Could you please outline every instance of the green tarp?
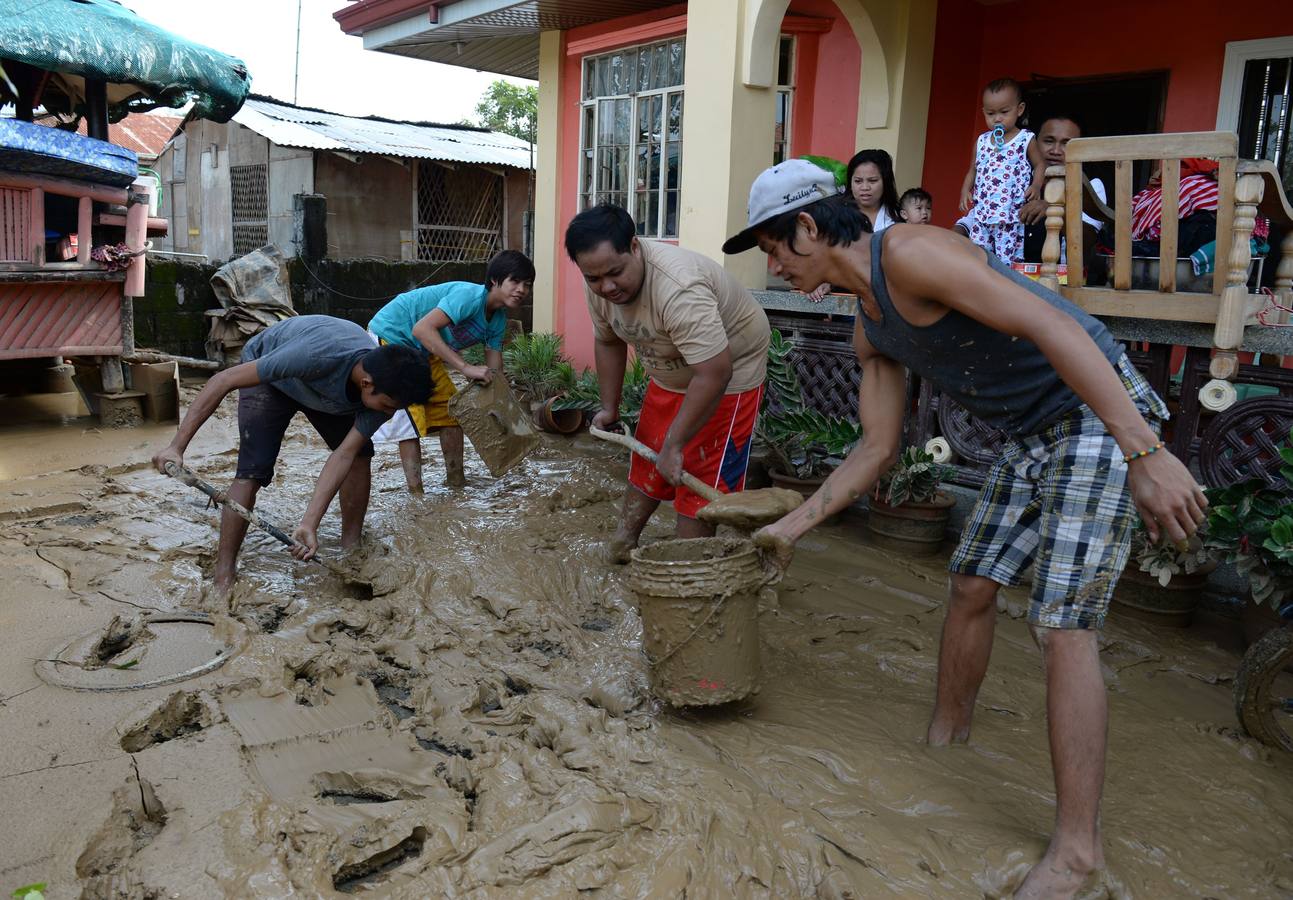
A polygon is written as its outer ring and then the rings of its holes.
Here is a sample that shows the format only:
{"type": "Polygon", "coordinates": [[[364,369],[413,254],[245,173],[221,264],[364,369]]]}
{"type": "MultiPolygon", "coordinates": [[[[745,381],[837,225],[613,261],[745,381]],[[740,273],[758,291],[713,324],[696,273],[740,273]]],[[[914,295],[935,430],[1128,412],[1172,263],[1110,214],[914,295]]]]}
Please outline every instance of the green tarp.
{"type": "MultiPolygon", "coordinates": [[[[195,116],[226,123],[241,107],[250,87],[247,69],[241,60],[187,40],[150,23],[113,0],[0,0],[0,58],[54,73],[46,82],[40,101],[50,110],[74,112],[84,101],[84,79],[102,80],[108,84],[109,118],[114,122],[128,114],[160,106],[181,107],[192,100],[195,116]]],[[[0,95],[12,92],[0,82],[0,95]]],[[[204,8],[204,14],[213,14],[216,7],[204,8]]]]}

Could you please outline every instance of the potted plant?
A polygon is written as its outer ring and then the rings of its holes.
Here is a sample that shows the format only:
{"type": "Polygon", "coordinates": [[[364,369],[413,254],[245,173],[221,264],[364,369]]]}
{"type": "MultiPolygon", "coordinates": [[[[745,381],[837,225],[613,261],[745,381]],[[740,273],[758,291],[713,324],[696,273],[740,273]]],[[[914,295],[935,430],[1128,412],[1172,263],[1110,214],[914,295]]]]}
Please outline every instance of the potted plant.
{"type": "MultiPolygon", "coordinates": [[[[581,417],[594,414],[601,409],[600,389],[598,380],[594,371],[586,368],[577,377],[567,362],[563,377],[565,387],[561,394],[552,401],[551,408],[556,414],[575,410],[581,417]]],[[[635,356],[627,366],[621,393],[619,412],[620,419],[630,430],[636,427],[649,380],[642,362],[635,356]]]]}
{"type": "Polygon", "coordinates": [[[559,410],[555,408],[556,401],[575,381],[573,368],[563,352],[561,335],[546,333],[523,333],[515,336],[503,349],[504,366],[512,385],[531,406],[534,422],[540,429],[554,433],[569,434],[579,430],[583,423],[583,413],[577,410],[559,410]]]}
{"type": "Polygon", "coordinates": [[[1274,486],[1259,478],[1208,491],[1209,506],[1207,515],[1205,544],[1222,558],[1235,564],[1237,570],[1249,580],[1252,601],[1244,610],[1244,635],[1250,643],[1271,628],[1283,624],[1288,617],[1281,615],[1293,594],[1293,449],[1286,445],[1279,450],[1283,459],[1279,483],[1274,486]]]}
{"type": "MultiPolygon", "coordinates": [[[[766,389],[763,407],[757,420],[753,438],[756,454],[763,457],[769,479],[774,486],[795,490],[808,499],[817,490],[834,467],[834,460],[845,456],[861,436],[861,427],[846,419],[826,415],[804,405],[802,388],[791,357],[792,347],[775,328],[771,333],[768,356],[766,389]]],[[[838,522],[842,512],[826,519],[826,525],[838,522]]]]}
{"type": "Polygon", "coordinates": [[[1209,575],[1217,566],[1216,553],[1201,540],[1206,528],[1190,539],[1183,550],[1162,537],[1157,543],[1150,542],[1143,525],[1139,520],[1132,537],[1131,556],[1119,582],[1113,601],[1114,608],[1133,617],[1171,627],[1185,627],[1189,625],[1209,575]]]}
{"type": "Polygon", "coordinates": [[[938,489],[951,470],[937,462],[924,448],[912,446],[905,449],[893,467],[881,477],[872,493],[867,528],[877,543],[915,555],[929,555],[939,552],[955,498],[938,489]]]}
{"type": "MultiPolygon", "coordinates": [[[[802,408],[773,414],[764,411],[756,425],[755,441],[765,452],[769,477],[774,486],[797,491],[807,499],[813,495],[834,468],[834,460],[845,456],[860,437],[860,427],[846,420],[828,416],[811,409],[802,408]]],[[[825,525],[839,522],[842,512],[827,519],[825,525]]]]}

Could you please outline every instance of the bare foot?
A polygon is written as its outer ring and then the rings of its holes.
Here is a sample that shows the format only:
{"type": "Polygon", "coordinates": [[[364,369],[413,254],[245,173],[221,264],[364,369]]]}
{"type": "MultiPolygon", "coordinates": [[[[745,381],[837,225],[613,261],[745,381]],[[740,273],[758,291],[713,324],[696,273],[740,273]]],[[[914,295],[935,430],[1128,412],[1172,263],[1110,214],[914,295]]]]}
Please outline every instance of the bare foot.
{"type": "Polygon", "coordinates": [[[1062,854],[1051,848],[1031,870],[1014,896],[1016,900],[1067,900],[1088,892],[1102,882],[1104,873],[1102,857],[1098,862],[1084,862],[1081,857],[1067,854],[1062,854]]]}
{"type": "Polygon", "coordinates": [[[417,483],[408,483],[408,491],[411,495],[418,496],[424,495],[424,486],[420,479],[417,483]]]}
{"type": "Polygon", "coordinates": [[[460,488],[465,487],[466,481],[463,466],[460,464],[455,465],[447,462],[446,467],[445,484],[452,488],[460,488]]]}
{"type": "Polygon", "coordinates": [[[970,732],[970,724],[956,724],[940,722],[936,720],[929,727],[927,733],[927,744],[932,747],[943,747],[952,744],[959,744],[968,743],[970,732]]]}
{"type": "Polygon", "coordinates": [[[604,552],[605,560],[608,564],[617,565],[623,565],[631,562],[631,551],[637,547],[637,541],[628,539],[617,534],[605,544],[604,552]]]}

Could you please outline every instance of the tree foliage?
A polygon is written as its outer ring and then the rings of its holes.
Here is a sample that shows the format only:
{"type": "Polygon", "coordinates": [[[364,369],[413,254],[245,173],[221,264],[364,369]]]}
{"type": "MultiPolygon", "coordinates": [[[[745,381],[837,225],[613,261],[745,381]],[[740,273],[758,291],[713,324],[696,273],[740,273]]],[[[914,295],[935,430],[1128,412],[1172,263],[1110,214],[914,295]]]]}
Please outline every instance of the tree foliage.
{"type": "Polygon", "coordinates": [[[501,79],[493,81],[482,95],[476,107],[477,124],[483,127],[503,132],[533,143],[537,130],[538,91],[536,86],[521,86],[501,79]]]}

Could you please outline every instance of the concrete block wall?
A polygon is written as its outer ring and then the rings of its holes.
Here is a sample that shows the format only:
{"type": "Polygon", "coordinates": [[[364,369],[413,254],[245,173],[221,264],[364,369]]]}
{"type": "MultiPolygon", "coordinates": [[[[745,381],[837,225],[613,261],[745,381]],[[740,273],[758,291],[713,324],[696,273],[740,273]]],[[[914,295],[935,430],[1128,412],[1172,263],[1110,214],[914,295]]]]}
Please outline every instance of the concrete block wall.
{"type": "MultiPolygon", "coordinates": [[[[299,313],[332,315],[366,325],[374,313],[392,297],[415,287],[449,281],[482,281],[485,269],[484,263],[446,264],[359,259],[338,261],[325,259],[306,264],[298,258],[288,261],[293,304],[299,313]]],[[[197,358],[205,357],[204,343],[209,326],[204,311],[219,308],[209,281],[217,266],[149,259],[145,297],[134,300],[136,345],[197,358]]],[[[528,332],[532,326],[532,306],[525,306],[515,316],[528,332]]]]}

